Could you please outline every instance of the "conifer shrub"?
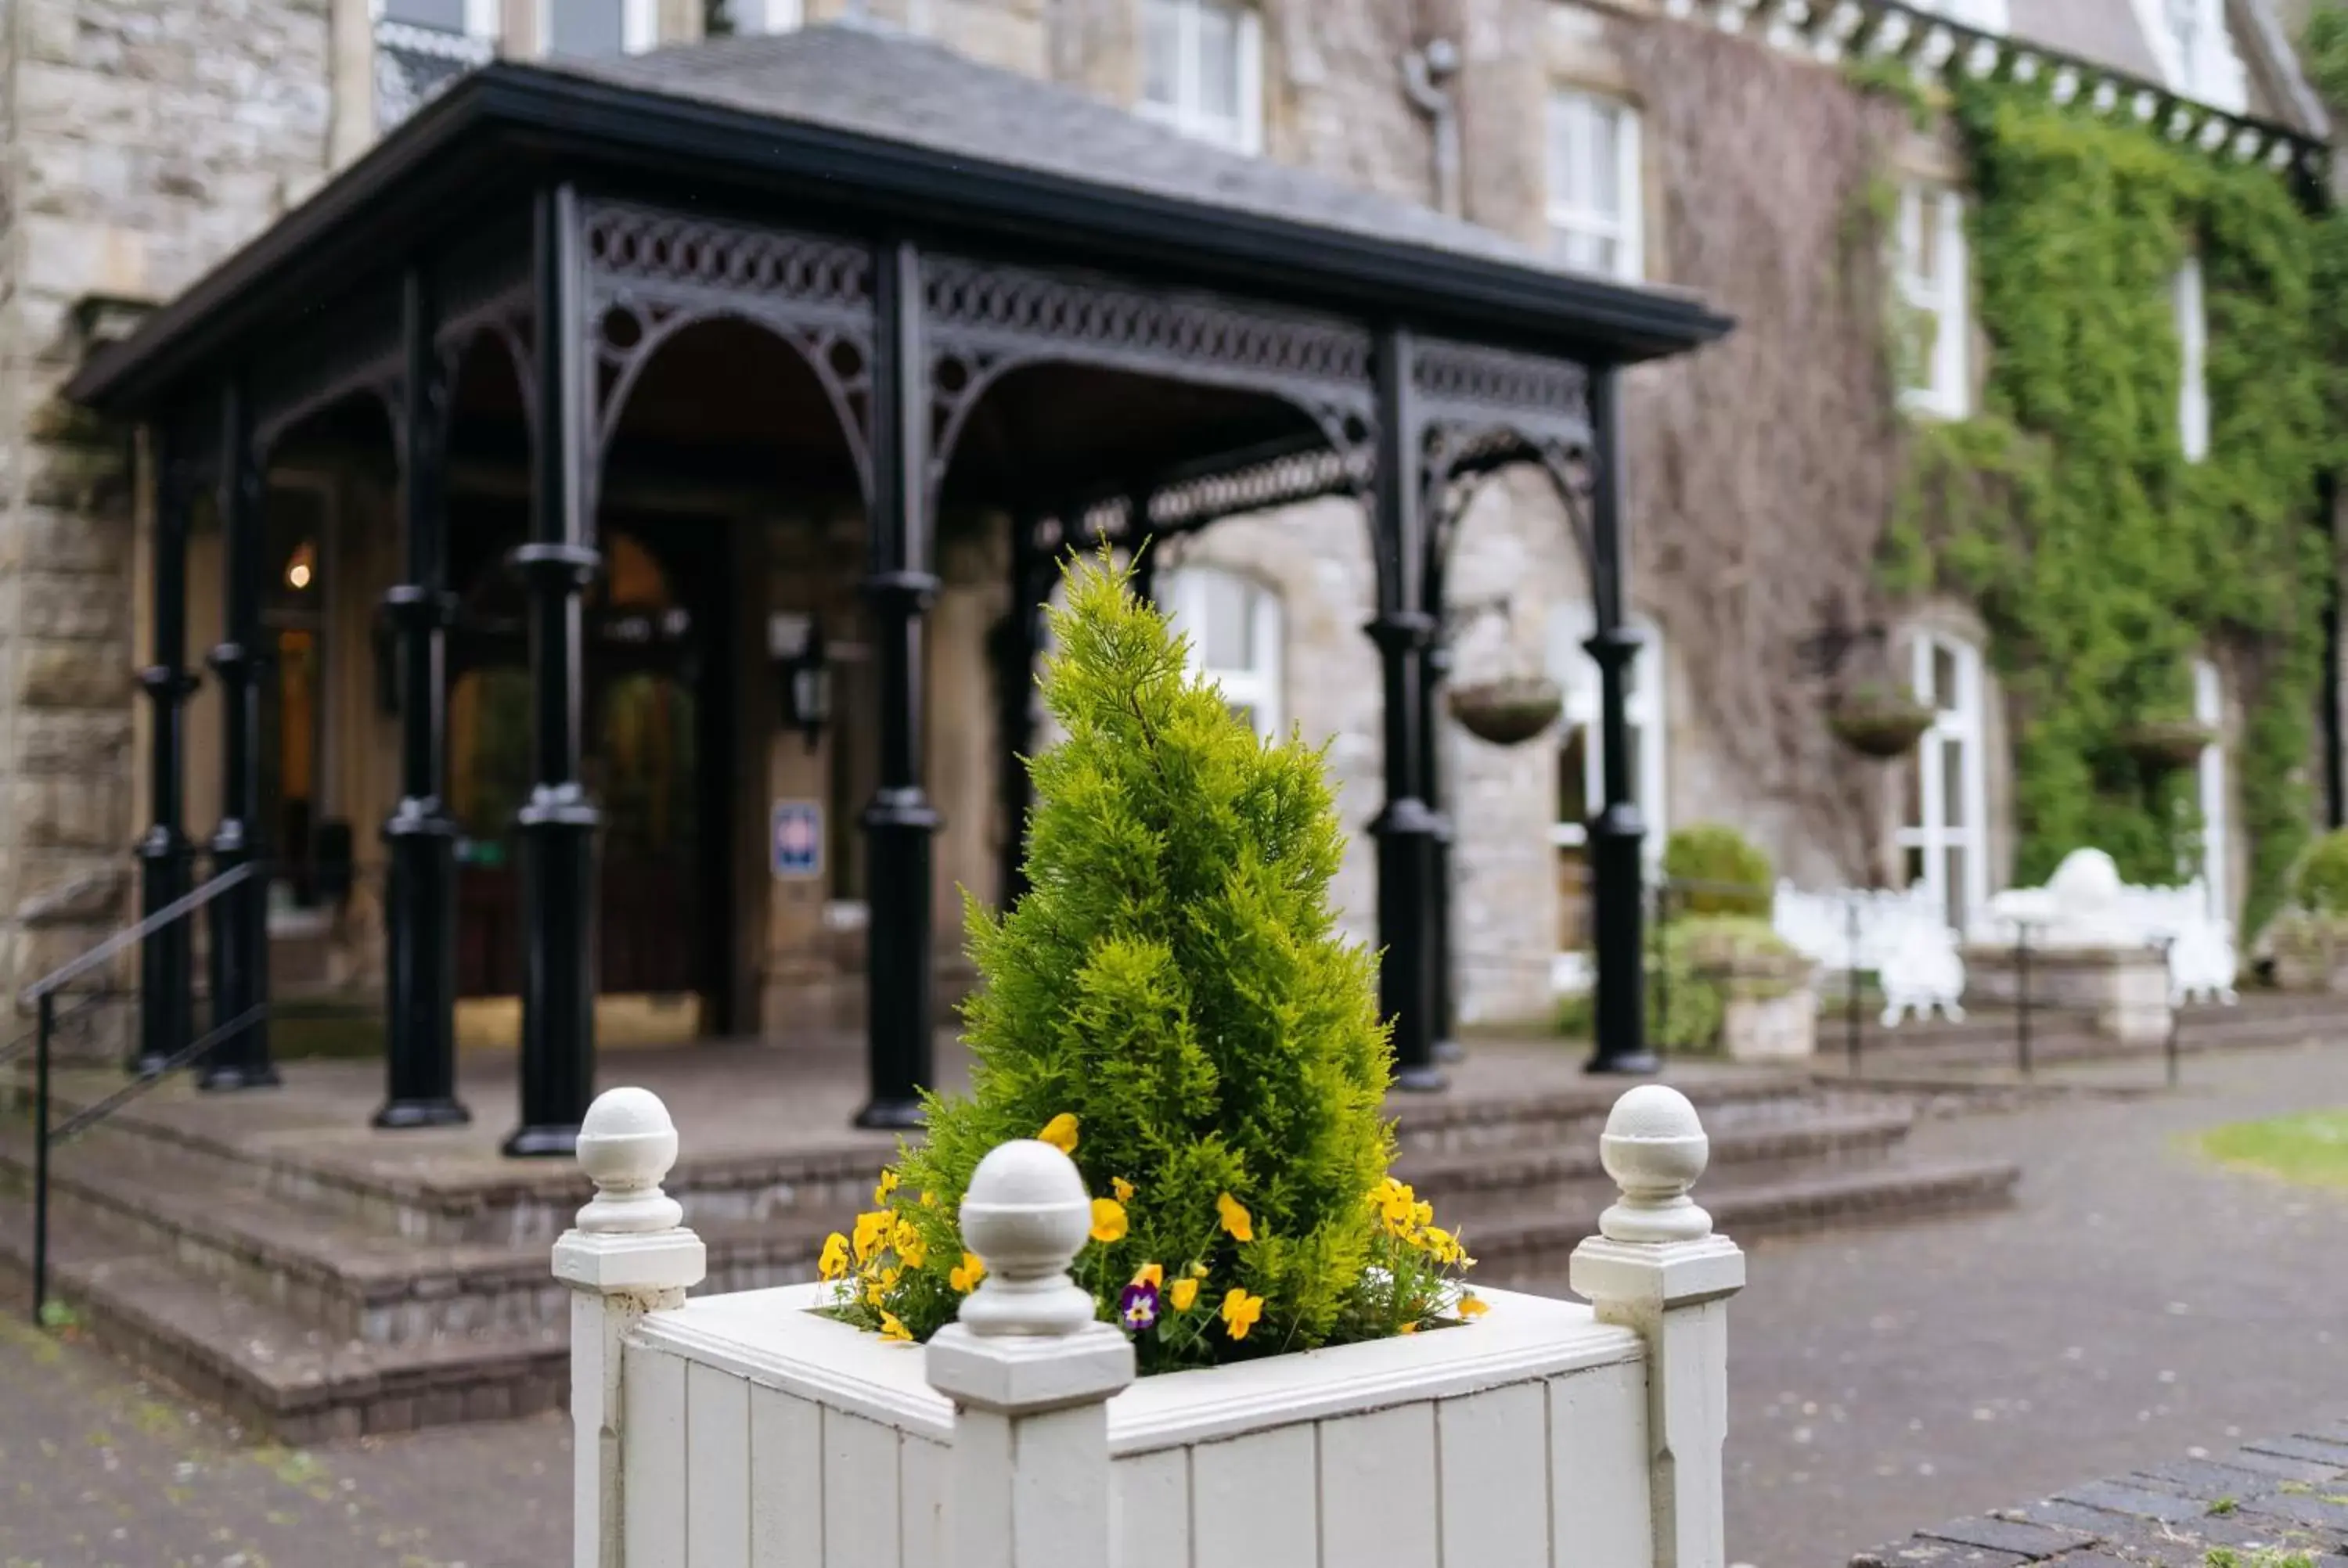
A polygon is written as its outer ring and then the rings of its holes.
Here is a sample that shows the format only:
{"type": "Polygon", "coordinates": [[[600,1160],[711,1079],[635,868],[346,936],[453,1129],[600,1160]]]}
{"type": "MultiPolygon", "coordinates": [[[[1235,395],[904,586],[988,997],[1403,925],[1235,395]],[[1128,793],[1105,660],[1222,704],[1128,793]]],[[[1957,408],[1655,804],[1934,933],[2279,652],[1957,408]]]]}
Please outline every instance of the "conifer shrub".
{"type": "Polygon", "coordinates": [[[1458,1281],[1472,1261],[1414,1193],[1387,1175],[1393,1136],[1381,1109],[1391,1070],[1386,1029],[1377,1015],[1374,955],[1340,937],[1328,897],[1344,847],[1321,751],[1295,738],[1267,743],[1187,669],[1184,645],[1105,558],[1071,570],[1041,689],[1065,739],[1028,764],[1035,786],[1024,898],[1000,917],[964,894],[970,948],[982,984],[963,1009],[973,1078],[968,1097],[929,1097],[926,1143],[904,1150],[850,1235],[831,1237],[821,1263],[835,1314],[894,1338],[922,1339],[951,1319],[984,1266],[963,1248],[955,1214],[979,1159],[1004,1141],[1040,1137],[1070,1153],[1095,1198],[1093,1235],[1076,1268],[1102,1316],[1132,1332],[1144,1372],[1417,1331],[1479,1314],[1458,1281]]]}

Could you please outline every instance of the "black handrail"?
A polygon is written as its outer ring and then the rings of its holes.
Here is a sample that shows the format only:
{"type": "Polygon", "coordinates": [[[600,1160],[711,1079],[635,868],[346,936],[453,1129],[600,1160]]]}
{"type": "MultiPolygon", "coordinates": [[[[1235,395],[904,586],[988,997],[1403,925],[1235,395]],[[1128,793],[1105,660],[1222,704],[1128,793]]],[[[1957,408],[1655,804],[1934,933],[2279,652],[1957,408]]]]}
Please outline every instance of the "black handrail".
{"type": "Polygon", "coordinates": [[[57,1003],[64,987],[263,872],[263,864],[255,860],[232,868],[46,975],[22,993],[36,1006],[36,1022],[31,1033],[0,1048],[0,1065],[21,1052],[29,1038],[35,1055],[33,1322],[43,1324],[47,1295],[50,1176],[52,1146],[71,1140],[146,1091],[172,1072],[197,1061],[221,1042],[261,1022],[270,1011],[266,999],[213,1028],[98,1101],[77,1111],[61,1125],[52,1130],[52,1045],[59,1021],[77,1017],[115,993],[102,990],[88,994],[60,1015],[57,1003]]]}

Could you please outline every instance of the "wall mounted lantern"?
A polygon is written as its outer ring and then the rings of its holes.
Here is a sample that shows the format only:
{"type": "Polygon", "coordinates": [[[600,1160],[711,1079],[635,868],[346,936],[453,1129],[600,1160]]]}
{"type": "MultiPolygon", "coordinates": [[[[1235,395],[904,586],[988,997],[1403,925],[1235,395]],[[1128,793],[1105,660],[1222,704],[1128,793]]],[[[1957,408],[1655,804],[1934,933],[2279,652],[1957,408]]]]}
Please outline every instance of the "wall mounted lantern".
{"type": "Polygon", "coordinates": [[[813,751],[831,716],[831,681],[820,622],[813,614],[773,613],[768,620],[769,655],[777,669],[783,723],[801,733],[808,750],[813,751]]]}

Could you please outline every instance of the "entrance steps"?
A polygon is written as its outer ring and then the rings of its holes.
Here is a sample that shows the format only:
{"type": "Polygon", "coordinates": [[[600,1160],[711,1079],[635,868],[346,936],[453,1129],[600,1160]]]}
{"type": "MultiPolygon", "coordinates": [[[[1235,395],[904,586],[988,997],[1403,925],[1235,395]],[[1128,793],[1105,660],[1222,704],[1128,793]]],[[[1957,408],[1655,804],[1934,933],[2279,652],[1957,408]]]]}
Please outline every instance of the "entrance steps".
{"type": "MultiPolygon", "coordinates": [[[[1970,1009],[1962,1023],[1941,1020],[1910,1020],[1885,1030],[1871,1012],[1863,1018],[1857,1077],[1895,1081],[1941,1071],[2012,1069],[2019,1061],[2020,1018],[2011,1007],[1970,1009]]],[[[2178,1011],[2177,1050],[2187,1057],[2212,1050],[2289,1046],[2348,1035],[2348,996],[2245,991],[2232,1007],[2196,1002],[2178,1011]]],[[[2085,1016],[2048,1008],[2032,1010],[2030,1052],[2034,1067],[2137,1059],[2157,1064],[2163,1052],[2162,1043],[2123,1043],[2097,1031],[2085,1016]]],[[[1821,1002],[1814,1068],[1824,1076],[1851,1077],[1846,1018],[1837,1002],[1821,1002]]],[[[2157,1067],[2147,1081],[2158,1081],[2157,1067]]]]}
{"type": "MultiPolygon", "coordinates": [[[[560,1404],[567,1389],[568,1296],[550,1276],[549,1248],[588,1193],[570,1162],[500,1162],[435,1134],[296,1136],[297,1079],[285,1095],[201,1102],[170,1090],[135,1104],[53,1155],[53,1291],[94,1338],[226,1410],[251,1431],[300,1443],[541,1411],[560,1404]],[[373,1163],[330,1150],[366,1142],[373,1163]]],[[[1699,1194],[1725,1230],[1744,1237],[2002,1204],[2016,1180],[2012,1166],[1920,1166],[1901,1159],[1910,1111],[1880,1096],[1842,1098],[1794,1076],[1692,1071],[1677,1080],[1704,1111],[1715,1153],[1699,1194]]],[[[1396,1102],[1397,1173],[1418,1185],[1497,1280],[1547,1266],[1586,1235],[1614,1192],[1597,1162],[1597,1134],[1623,1081],[1557,1074],[1548,1088],[1496,1093],[1488,1072],[1462,1073],[1462,1090],[1396,1102]]],[[[709,1248],[708,1290],[731,1291],[811,1279],[823,1238],[864,1205],[892,1137],[808,1128],[776,1148],[686,1155],[668,1184],[709,1248]]],[[[30,1124],[19,1110],[0,1115],[0,1267],[29,1262],[30,1124]]],[[[61,1074],[61,1114],[103,1092],[108,1074],[61,1074]]]]}

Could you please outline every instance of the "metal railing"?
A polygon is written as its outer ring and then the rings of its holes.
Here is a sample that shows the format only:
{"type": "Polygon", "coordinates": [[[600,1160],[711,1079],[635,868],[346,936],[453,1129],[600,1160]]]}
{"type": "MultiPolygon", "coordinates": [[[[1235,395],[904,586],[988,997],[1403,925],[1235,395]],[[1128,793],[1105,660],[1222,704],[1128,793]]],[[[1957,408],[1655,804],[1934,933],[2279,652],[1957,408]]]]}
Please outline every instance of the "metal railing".
{"type": "Polygon", "coordinates": [[[125,952],[203,909],[221,896],[264,875],[265,866],[252,861],[231,869],[116,934],[37,980],[22,994],[36,1008],[35,1028],[0,1050],[0,1066],[30,1049],[34,1057],[34,1231],[32,1269],[32,1313],[36,1325],[46,1321],[49,1265],[50,1163],[53,1148],[74,1139],[151,1089],[165,1077],[201,1060],[216,1046],[264,1020],[270,1009],[265,999],[198,1036],[158,1063],[144,1064],[129,1081],[52,1128],[53,1047],[58,1027],[118,994],[106,989],[87,993],[61,1011],[57,1004],[72,982],[100,970],[125,952]]]}

